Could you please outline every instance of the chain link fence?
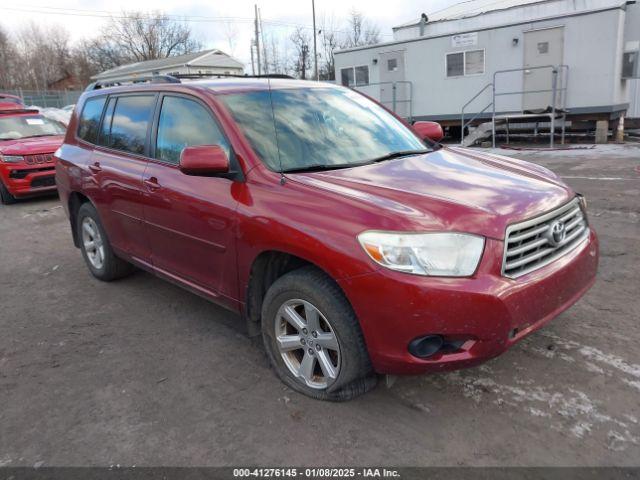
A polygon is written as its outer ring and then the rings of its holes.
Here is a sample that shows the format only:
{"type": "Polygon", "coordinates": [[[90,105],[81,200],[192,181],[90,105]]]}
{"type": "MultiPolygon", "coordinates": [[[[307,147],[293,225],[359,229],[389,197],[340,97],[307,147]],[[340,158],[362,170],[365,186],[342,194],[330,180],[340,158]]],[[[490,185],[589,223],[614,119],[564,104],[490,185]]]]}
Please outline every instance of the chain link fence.
{"type": "Polygon", "coordinates": [[[15,95],[21,97],[27,106],[36,106],[46,108],[61,108],[68,105],[76,103],[82,91],[78,90],[48,90],[44,91],[40,90],[33,90],[15,89],[13,90],[3,90],[3,92],[15,95]]]}

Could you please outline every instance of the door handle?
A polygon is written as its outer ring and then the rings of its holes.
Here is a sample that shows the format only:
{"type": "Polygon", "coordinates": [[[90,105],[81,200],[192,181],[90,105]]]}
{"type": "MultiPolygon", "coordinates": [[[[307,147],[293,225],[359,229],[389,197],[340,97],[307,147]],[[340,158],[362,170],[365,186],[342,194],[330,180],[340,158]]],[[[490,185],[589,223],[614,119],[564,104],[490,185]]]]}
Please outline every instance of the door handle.
{"type": "Polygon", "coordinates": [[[160,184],[158,182],[157,178],[153,177],[151,177],[151,178],[143,180],[143,182],[149,191],[155,191],[159,189],[160,188],[160,184]]]}
{"type": "Polygon", "coordinates": [[[94,173],[98,173],[102,171],[102,169],[100,166],[99,162],[94,162],[94,163],[89,165],[88,167],[91,172],[94,173]]]}

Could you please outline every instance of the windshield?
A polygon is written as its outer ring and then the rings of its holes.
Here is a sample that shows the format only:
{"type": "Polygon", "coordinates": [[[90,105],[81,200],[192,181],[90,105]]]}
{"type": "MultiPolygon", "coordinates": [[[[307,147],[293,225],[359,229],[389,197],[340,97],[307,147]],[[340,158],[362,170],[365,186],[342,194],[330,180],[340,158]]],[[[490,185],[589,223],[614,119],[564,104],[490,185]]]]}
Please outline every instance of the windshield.
{"type": "Polygon", "coordinates": [[[219,97],[242,129],[256,152],[271,170],[278,171],[298,170],[320,166],[338,168],[358,165],[398,152],[424,151],[426,147],[405,125],[378,105],[359,94],[347,89],[329,87],[325,88],[275,89],[270,91],[260,91],[223,95],[219,97]]]}
{"type": "Polygon", "coordinates": [[[12,140],[30,137],[41,136],[60,135],[65,133],[65,128],[63,124],[44,117],[44,116],[36,114],[32,115],[0,116],[0,140],[12,140]]]}

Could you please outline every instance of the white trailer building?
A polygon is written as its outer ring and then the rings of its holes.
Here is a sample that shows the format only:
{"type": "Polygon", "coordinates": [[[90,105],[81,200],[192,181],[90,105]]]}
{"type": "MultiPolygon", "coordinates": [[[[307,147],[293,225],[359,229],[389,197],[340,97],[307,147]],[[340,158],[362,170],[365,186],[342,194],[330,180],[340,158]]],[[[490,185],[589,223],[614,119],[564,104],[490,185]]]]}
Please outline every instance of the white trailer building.
{"type": "Polygon", "coordinates": [[[394,40],[390,42],[335,51],[336,78],[339,83],[351,86],[381,101],[401,115],[412,120],[436,120],[459,131],[463,112],[465,125],[475,125],[491,119],[502,125],[509,122],[537,122],[542,119],[533,116],[545,111],[542,120],[564,126],[564,113],[570,121],[616,120],[628,110],[635,113],[640,107],[629,104],[633,93],[637,99],[637,86],[632,85],[640,75],[640,7],[634,0],[470,0],[394,28],[394,40]]]}

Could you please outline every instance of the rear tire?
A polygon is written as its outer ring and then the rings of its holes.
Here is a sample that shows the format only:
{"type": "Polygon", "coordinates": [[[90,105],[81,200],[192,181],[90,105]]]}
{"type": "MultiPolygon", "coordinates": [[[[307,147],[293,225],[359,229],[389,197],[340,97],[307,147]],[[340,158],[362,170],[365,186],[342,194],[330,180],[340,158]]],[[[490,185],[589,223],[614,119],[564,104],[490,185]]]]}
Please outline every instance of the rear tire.
{"type": "Polygon", "coordinates": [[[4,204],[5,205],[13,204],[17,202],[17,200],[14,196],[10,194],[5,185],[0,181],[0,203],[4,204]]]}
{"type": "Polygon", "coordinates": [[[333,401],[347,401],[365,393],[376,385],[377,379],[373,371],[359,323],[351,306],[338,285],[323,272],[313,267],[305,267],[286,274],[274,282],[266,294],[262,309],[262,333],[264,345],[272,366],[282,381],[291,388],[312,398],[333,401]]]}
{"type": "Polygon", "coordinates": [[[112,281],[130,275],[134,270],[133,265],[121,259],[115,255],[102,225],[97,211],[91,203],[87,202],[80,206],[77,216],[76,229],[83,257],[92,275],[98,279],[104,281],[112,281]]]}

